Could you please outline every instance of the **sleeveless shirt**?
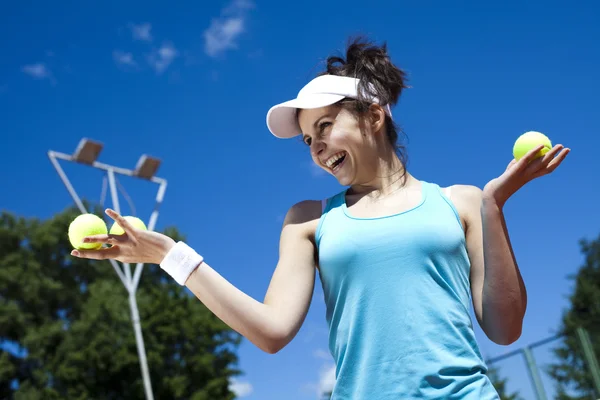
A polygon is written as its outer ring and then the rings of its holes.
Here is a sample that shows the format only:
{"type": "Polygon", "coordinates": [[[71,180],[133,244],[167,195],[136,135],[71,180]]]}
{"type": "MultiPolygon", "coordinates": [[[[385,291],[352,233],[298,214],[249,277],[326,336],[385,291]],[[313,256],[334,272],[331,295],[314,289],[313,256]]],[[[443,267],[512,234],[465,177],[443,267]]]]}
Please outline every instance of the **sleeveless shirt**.
{"type": "Polygon", "coordinates": [[[374,218],[360,218],[353,216],[345,203],[346,189],[327,200],[316,231],[319,269],[326,305],[326,319],[329,329],[329,348],[336,365],[336,381],[331,400],[390,400],[429,399],[498,400],[499,396],[486,375],[487,368],[478,348],[470,315],[471,296],[469,275],[470,267],[465,237],[457,210],[436,184],[421,181],[421,199],[417,206],[398,214],[374,218]]]}

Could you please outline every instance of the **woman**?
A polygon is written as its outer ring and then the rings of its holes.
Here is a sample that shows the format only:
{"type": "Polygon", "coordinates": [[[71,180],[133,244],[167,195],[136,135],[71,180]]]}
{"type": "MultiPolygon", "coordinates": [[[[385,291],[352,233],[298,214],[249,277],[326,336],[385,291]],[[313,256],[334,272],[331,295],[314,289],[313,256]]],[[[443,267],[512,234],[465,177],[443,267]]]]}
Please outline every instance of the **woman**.
{"type": "Polygon", "coordinates": [[[161,234],[137,230],[112,210],[105,211],[127,232],[121,236],[99,235],[84,240],[112,245],[97,251],[73,251],[73,256],[158,264],[178,282],[188,287],[215,315],[267,353],[276,353],[295,337],[308,311],[317,269],[323,284],[330,334],[329,345],[336,364],[336,382],[333,399],[499,399],[485,373],[486,368],[476,342],[469,313],[471,302],[482,330],[493,342],[507,346],[520,337],[527,299],[526,290],[513,255],[502,211],[505,203],[522,185],[557,168],[570,150],[557,145],[542,157],[536,157],[541,147],[534,149],[518,162],[512,160],[503,174],[489,182],[482,190],[465,184],[446,188],[414,178],[405,168],[405,150],[397,144],[398,131],[389,112],[406,86],[405,73],[391,62],[385,46],[379,47],[357,39],[349,45],[345,58],[329,57],[326,71],[306,85],[294,100],[276,105],[267,113],[267,124],[272,134],[283,139],[301,135],[315,162],[347,188],[325,201],[302,201],[290,207],[281,231],[279,260],[263,302],[256,301],[229,283],[194,250],[161,234]]]}

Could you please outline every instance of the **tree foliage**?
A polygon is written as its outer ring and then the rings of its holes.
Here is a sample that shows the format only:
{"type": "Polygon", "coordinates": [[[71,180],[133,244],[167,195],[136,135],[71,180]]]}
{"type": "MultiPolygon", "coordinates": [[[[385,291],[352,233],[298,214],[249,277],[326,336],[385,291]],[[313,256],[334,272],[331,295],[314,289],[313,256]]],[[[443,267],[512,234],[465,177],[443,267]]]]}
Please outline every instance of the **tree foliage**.
{"type": "Polygon", "coordinates": [[[564,339],[559,347],[553,350],[558,361],[550,366],[548,373],[557,382],[558,399],[562,400],[589,399],[596,399],[600,394],[595,394],[590,369],[586,364],[581,344],[577,335],[577,328],[581,327],[587,330],[590,336],[596,358],[600,353],[600,237],[591,241],[581,240],[580,245],[584,258],[584,262],[575,275],[571,277],[575,282],[574,290],[570,297],[570,306],[563,315],[560,333],[564,335],[564,339]]]}
{"type": "Polygon", "coordinates": [[[487,375],[499,395],[501,400],[523,400],[517,392],[509,393],[507,386],[508,381],[507,378],[501,377],[498,369],[492,365],[488,367],[487,375]]]}
{"type": "MultiPolygon", "coordinates": [[[[19,217],[7,212],[0,213],[0,399],[145,399],[143,384],[129,305],[128,293],[109,262],[80,259],[69,256],[71,249],[66,233],[70,222],[79,212],[74,209],[68,209],[47,220],[19,217]]],[[[236,398],[229,388],[230,379],[238,374],[236,349],[242,338],[218,319],[199,301],[166,275],[157,265],[145,265],[136,295],[154,396],[158,399],[220,400],[236,398]]],[[[174,227],[165,232],[176,240],[184,239],[174,227]]]]}

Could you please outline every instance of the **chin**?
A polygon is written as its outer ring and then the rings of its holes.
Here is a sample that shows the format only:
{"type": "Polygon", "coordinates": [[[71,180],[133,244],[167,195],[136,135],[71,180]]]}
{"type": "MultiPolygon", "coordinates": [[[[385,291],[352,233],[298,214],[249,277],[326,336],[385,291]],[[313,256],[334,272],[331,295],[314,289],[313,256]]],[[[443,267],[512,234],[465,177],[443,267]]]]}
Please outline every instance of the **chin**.
{"type": "Polygon", "coordinates": [[[352,184],[352,180],[346,177],[336,177],[336,178],[340,185],[345,186],[349,186],[352,184]]]}

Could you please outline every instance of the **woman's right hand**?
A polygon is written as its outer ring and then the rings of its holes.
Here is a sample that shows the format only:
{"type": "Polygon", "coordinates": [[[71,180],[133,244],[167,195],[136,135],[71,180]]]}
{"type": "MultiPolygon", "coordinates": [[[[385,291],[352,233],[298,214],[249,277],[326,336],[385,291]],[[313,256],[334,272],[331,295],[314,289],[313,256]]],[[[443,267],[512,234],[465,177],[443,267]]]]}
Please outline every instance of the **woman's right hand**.
{"type": "Polygon", "coordinates": [[[124,218],[112,209],[106,209],[106,214],[114,220],[117,224],[123,228],[124,233],[120,235],[108,234],[104,234],[88,236],[83,239],[83,243],[99,243],[111,245],[108,247],[104,247],[94,250],[73,250],[70,254],[76,257],[83,258],[100,260],[111,259],[126,263],[145,263],[160,264],[170,249],[175,245],[175,241],[166,235],[156,232],[138,229],[131,224],[124,218]]]}

